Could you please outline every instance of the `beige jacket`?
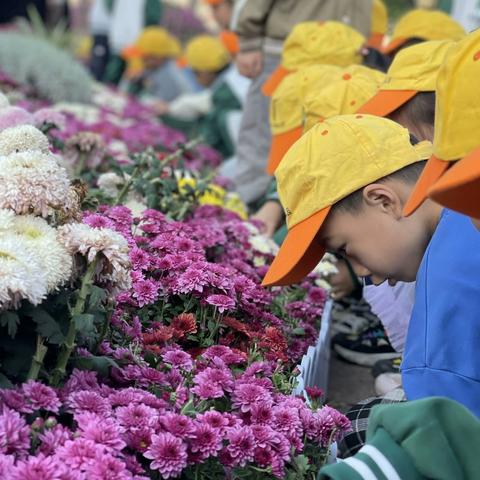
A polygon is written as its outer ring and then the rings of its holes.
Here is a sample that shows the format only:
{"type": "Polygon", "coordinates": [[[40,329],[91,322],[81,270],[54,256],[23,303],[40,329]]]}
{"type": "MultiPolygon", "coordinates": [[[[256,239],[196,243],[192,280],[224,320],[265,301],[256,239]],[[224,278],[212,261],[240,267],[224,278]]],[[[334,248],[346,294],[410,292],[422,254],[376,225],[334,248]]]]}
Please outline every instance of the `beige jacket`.
{"type": "Polygon", "coordinates": [[[262,49],[267,53],[280,55],[283,42],[288,34],[297,23],[315,20],[337,20],[348,24],[355,28],[368,38],[370,34],[372,5],[372,0],[236,0],[232,24],[232,29],[239,35],[241,51],[249,51],[262,49]]]}

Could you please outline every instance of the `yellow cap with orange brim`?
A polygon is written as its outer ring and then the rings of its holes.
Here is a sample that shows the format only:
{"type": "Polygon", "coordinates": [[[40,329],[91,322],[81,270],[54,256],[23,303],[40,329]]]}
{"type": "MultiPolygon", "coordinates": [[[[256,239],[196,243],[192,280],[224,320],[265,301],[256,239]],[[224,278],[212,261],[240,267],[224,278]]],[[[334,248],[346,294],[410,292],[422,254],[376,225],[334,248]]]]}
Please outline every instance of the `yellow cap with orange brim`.
{"type": "Polygon", "coordinates": [[[311,129],[317,123],[336,115],[352,114],[357,112],[359,105],[362,105],[368,99],[375,95],[385,78],[385,74],[377,70],[361,65],[353,65],[340,71],[331,82],[319,91],[310,90],[303,100],[304,120],[303,131],[305,132],[311,129]]]}
{"type": "Polygon", "coordinates": [[[221,70],[227,66],[231,60],[230,54],[220,39],[211,35],[203,34],[192,38],[188,43],[185,50],[185,57],[188,67],[194,70],[201,71],[216,72],[221,70]]]}
{"type": "Polygon", "coordinates": [[[175,58],[181,53],[181,47],[179,41],[165,29],[161,27],[151,26],[145,28],[137,39],[134,44],[122,50],[122,58],[128,60],[139,57],[152,56],[170,58],[175,58]]]}
{"type": "Polygon", "coordinates": [[[303,67],[323,64],[340,66],[342,67],[357,63],[361,63],[362,59],[360,52],[366,40],[363,35],[348,25],[336,21],[298,23],[286,39],[283,47],[281,64],[264,84],[262,90],[265,95],[271,96],[283,79],[289,74],[303,67]]]}
{"type": "Polygon", "coordinates": [[[278,192],[286,214],[288,234],[263,281],[263,285],[285,285],[297,282],[313,270],[325,253],[325,249],[321,242],[316,240],[318,234],[332,207],[338,202],[352,193],[408,165],[427,159],[431,154],[432,148],[430,142],[422,142],[415,145],[411,144],[409,131],[393,121],[376,116],[355,114],[333,117],[315,126],[294,144],[282,161],[276,172],[278,192]]]}
{"type": "Polygon", "coordinates": [[[272,135],[272,139],[267,168],[268,174],[273,174],[284,155],[301,135],[303,131],[304,112],[302,98],[310,92],[318,92],[336,78],[341,69],[331,65],[313,65],[301,69],[289,76],[279,86],[273,94],[270,105],[270,124],[272,135]]]}
{"type": "Polygon", "coordinates": [[[430,193],[433,199],[446,206],[456,209],[460,206],[465,213],[480,210],[478,201],[473,205],[467,205],[473,197],[467,195],[467,191],[471,192],[472,184],[478,185],[478,171],[480,163],[480,90],[477,85],[480,74],[480,29],[466,36],[451,49],[438,75],[435,120],[434,147],[433,155],[419,179],[404,209],[404,215],[411,215],[424,201],[430,193]],[[454,200],[453,190],[461,195],[460,183],[465,182],[465,197],[454,200]],[[463,158],[460,166],[450,173],[449,166],[463,158]]]}
{"type": "Polygon", "coordinates": [[[457,41],[462,39],[465,35],[465,31],[462,26],[447,14],[439,10],[433,10],[415,9],[410,11],[400,18],[394,29],[391,40],[384,48],[384,53],[388,54],[394,51],[400,47],[411,38],[420,38],[426,40],[452,40],[457,41]]]}
{"type": "Polygon", "coordinates": [[[444,40],[442,41],[427,41],[401,50],[395,57],[388,71],[384,82],[375,96],[366,103],[359,109],[359,113],[366,113],[381,116],[386,116],[393,112],[409,101],[419,92],[435,92],[437,76],[449,50],[456,44],[452,41],[444,40]]]}
{"type": "Polygon", "coordinates": [[[372,47],[376,49],[381,50],[386,32],[388,31],[388,11],[386,6],[383,0],[373,0],[372,5],[371,35],[367,42],[367,46],[372,47]]]}

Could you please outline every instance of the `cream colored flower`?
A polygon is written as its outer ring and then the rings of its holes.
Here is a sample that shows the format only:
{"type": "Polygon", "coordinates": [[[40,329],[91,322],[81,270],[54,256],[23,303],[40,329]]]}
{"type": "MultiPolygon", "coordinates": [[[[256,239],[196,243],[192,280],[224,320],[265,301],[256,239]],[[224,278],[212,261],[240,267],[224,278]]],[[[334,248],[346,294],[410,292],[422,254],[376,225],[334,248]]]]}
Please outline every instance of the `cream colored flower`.
{"type": "Polygon", "coordinates": [[[58,241],[56,237],[56,230],[49,225],[44,219],[30,215],[24,216],[15,216],[9,229],[10,234],[15,234],[22,238],[26,243],[32,254],[37,256],[38,262],[46,275],[48,293],[54,291],[59,287],[66,283],[70,278],[72,273],[72,257],[63,246],[58,241]]]}
{"type": "Polygon", "coordinates": [[[147,206],[136,198],[132,196],[129,196],[124,206],[131,210],[133,216],[136,217],[140,217],[144,211],[148,208],[147,206]]]}
{"type": "Polygon", "coordinates": [[[25,214],[30,213],[45,217],[52,214],[52,210],[61,210],[69,191],[69,181],[66,170],[59,166],[54,156],[32,151],[15,153],[7,156],[0,156],[0,208],[12,209],[18,214],[25,214]]]}
{"type": "Polygon", "coordinates": [[[118,194],[120,187],[126,182],[123,178],[117,174],[113,172],[107,172],[109,173],[104,173],[99,176],[97,182],[98,187],[102,190],[104,194],[110,198],[116,198],[118,194]]]}
{"type": "Polygon", "coordinates": [[[5,156],[18,152],[24,152],[30,150],[38,150],[45,154],[49,154],[49,142],[47,137],[38,129],[31,125],[21,125],[14,127],[5,129],[0,134],[0,155],[5,156]]]}
{"type": "Polygon", "coordinates": [[[27,241],[18,235],[2,232],[0,234],[0,311],[12,308],[17,308],[22,300],[26,300],[35,305],[39,304],[47,296],[47,281],[46,274],[38,260],[38,256],[31,252],[27,241]]]}
{"type": "Polygon", "coordinates": [[[129,269],[130,265],[128,244],[124,237],[112,230],[107,228],[93,228],[87,225],[75,223],[62,226],[57,231],[57,237],[60,242],[67,250],[72,255],[80,254],[86,258],[87,262],[91,263],[98,256],[99,265],[97,272],[97,279],[101,281],[107,281],[112,283],[118,289],[128,289],[130,285],[129,269]]]}
{"type": "Polygon", "coordinates": [[[0,230],[6,230],[10,228],[12,226],[13,220],[15,216],[14,212],[12,210],[0,209],[0,230]]]}
{"type": "Polygon", "coordinates": [[[3,108],[7,107],[11,104],[10,103],[8,99],[1,91],[0,93],[0,109],[3,108]]]}

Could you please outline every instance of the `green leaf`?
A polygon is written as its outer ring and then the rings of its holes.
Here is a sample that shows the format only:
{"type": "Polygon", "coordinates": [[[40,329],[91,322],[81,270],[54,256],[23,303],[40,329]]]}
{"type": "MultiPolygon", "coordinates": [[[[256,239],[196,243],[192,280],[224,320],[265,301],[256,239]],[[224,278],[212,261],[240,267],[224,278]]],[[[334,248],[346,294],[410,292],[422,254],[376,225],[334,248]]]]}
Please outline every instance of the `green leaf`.
{"type": "Polygon", "coordinates": [[[4,389],[7,388],[13,388],[13,384],[12,383],[4,374],[0,373],[0,388],[4,389]]]}
{"type": "Polygon", "coordinates": [[[89,301],[89,308],[91,309],[95,309],[102,305],[106,298],[106,294],[105,290],[95,285],[91,286],[91,291],[89,301]]]}
{"type": "Polygon", "coordinates": [[[77,331],[84,335],[89,333],[94,330],[94,320],[95,318],[93,314],[84,313],[86,314],[78,314],[73,316],[73,320],[74,320],[77,331]]]}
{"type": "Polygon", "coordinates": [[[4,328],[6,325],[8,333],[10,337],[14,338],[17,332],[20,321],[18,314],[15,312],[6,311],[0,315],[0,323],[4,328]]]}
{"type": "Polygon", "coordinates": [[[49,343],[56,344],[61,344],[64,340],[64,336],[61,329],[59,324],[49,313],[41,308],[35,307],[27,309],[25,313],[29,315],[36,324],[37,325],[36,329],[37,333],[47,339],[49,343]]]}
{"type": "Polygon", "coordinates": [[[294,329],[293,329],[292,333],[295,335],[299,336],[303,336],[305,335],[305,331],[304,328],[298,327],[294,329]]]}
{"type": "Polygon", "coordinates": [[[109,369],[113,367],[119,368],[119,365],[112,359],[108,357],[104,356],[92,356],[90,357],[78,357],[73,360],[75,367],[85,370],[92,370],[98,372],[102,376],[106,377],[109,373],[109,369]]]}

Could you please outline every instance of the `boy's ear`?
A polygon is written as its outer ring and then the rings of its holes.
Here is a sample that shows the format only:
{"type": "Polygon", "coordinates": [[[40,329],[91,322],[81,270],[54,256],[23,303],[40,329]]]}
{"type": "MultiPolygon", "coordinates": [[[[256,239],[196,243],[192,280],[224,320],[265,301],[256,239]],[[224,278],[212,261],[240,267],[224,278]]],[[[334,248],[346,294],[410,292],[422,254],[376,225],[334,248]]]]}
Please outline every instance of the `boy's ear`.
{"type": "Polygon", "coordinates": [[[397,218],[402,217],[402,210],[403,206],[400,198],[396,192],[389,185],[381,183],[374,183],[363,188],[363,202],[368,206],[381,209],[382,212],[389,214],[397,218]]]}

